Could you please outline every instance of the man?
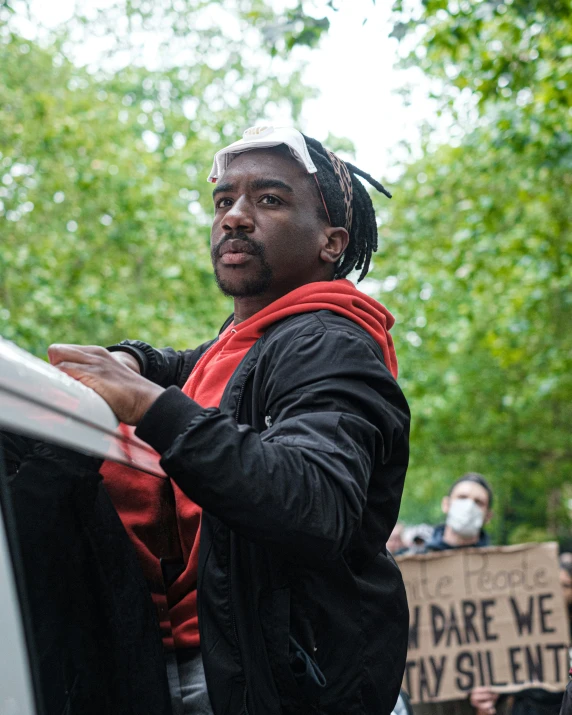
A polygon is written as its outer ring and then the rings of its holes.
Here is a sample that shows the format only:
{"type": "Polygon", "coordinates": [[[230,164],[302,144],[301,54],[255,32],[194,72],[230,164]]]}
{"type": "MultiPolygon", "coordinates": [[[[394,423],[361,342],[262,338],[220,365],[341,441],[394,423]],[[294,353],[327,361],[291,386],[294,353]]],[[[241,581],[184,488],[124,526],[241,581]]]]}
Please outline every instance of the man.
{"type": "MultiPolygon", "coordinates": [[[[397,366],[389,329],[393,322],[389,312],[342,279],[356,267],[365,276],[378,238],[373,205],[358,175],[385,192],[381,184],[293,129],[266,127],[247,131],[243,139],[217,153],[213,169],[215,212],[211,237],[213,267],[220,290],[234,298],[234,312],[216,340],[190,351],[156,350],[141,342],[124,342],[112,355],[98,347],[51,346],[50,361],[101,394],[122,422],[137,426],[136,434],[157,450],[173,487],[182,564],[167,581],[169,610],[182,685],[183,712],[213,712],[217,715],[341,714],[389,715],[397,699],[405,662],[408,622],[405,593],[400,573],[384,547],[397,518],[408,457],[409,408],[395,380],[397,366]],[[202,660],[208,689],[207,701],[201,701],[202,660]]],[[[106,484],[135,537],[156,526],[152,509],[133,515],[137,486],[122,474],[107,473],[106,484]]]]}
{"type": "Polygon", "coordinates": [[[436,527],[433,534],[426,547],[426,551],[436,551],[473,546],[480,547],[489,545],[489,539],[482,527],[490,521],[492,514],[491,510],[493,497],[491,488],[485,478],[477,473],[467,473],[458,479],[451,487],[448,494],[442,501],[442,510],[446,517],[445,523],[436,527]]]}

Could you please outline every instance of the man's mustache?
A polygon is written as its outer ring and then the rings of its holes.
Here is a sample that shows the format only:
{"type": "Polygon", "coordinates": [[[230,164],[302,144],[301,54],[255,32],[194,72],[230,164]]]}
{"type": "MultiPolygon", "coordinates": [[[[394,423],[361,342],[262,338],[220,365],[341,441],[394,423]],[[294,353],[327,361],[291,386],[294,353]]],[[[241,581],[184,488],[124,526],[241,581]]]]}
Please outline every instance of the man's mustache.
{"type": "Polygon", "coordinates": [[[224,244],[231,240],[240,240],[248,245],[248,252],[253,255],[264,256],[264,246],[260,243],[254,240],[246,233],[242,231],[236,231],[231,233],[225,234],[219,243],[211,248],[211,257],[213,261],[220,257],[222,248],[223,248],[224,244]]]}

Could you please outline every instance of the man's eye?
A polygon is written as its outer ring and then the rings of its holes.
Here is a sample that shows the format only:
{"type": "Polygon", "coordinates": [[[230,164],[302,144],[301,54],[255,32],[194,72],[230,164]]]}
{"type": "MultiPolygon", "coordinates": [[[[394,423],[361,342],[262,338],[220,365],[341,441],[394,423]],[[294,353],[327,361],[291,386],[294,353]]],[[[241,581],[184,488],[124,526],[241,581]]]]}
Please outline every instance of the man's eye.
{"type": "Polygon", "coordinates": [[[282,201],[275,196],[271,195],[266,195],[261,198],[261,202],[264,203],[272,205],[278,205],[282,203],[282,201]]]}
{"type": "Polygon", "coordinates": [[[232,200],[229,198],[221,198],[215,204],[216,208],[224,208],[228,207],[232,204],[232,200]]]}

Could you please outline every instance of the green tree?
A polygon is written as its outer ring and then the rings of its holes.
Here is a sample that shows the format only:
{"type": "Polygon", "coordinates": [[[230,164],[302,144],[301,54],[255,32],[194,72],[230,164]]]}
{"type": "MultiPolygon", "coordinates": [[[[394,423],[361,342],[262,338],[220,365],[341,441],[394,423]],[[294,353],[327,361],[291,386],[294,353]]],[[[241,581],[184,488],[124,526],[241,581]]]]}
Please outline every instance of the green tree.
{"type": "Polygon", "coordinates": [[[396,3],[396,34],[412,48],[407,63],[416,63],[434,80],[443,120],[449,122],[451,143],[438,147],[429,130],[422,159],[406,166],[390,208],[383,209],[382,248],[375,273],[382,291],[391,289],[390,305],[396,310],[403,380],[413,411],[413,452],[403,512],[405,518],[438,518],[438,498],[452,479],[467,470],[482,471],[490,477],[499,496],[495,531],[498,541],[566,535],[570,523],[565,504],[572,466],[570,427],[572,420],[572,230],[572,118],[569,109],[572,86],[572,15],[569,4],[529,1],[460,3],[428,0],[406,12],[403,2],[396,3]]]}
{"type": "Polygon", "coordinates": [[[241,34],[216,24],[222,5],[212,2],[118,3],[91,19],[90,33],[110,33],[112,27],[125,29],[107,46],[105,71],[78,67],[68,59],[87,38],[75,31],[88,26],[80,12],[64,30],[43,38],[41,46],[16,34],[18,16],[0,8],[0,135],[0,334],[41,356],[52,341],[107,344],[127,335],[143,336],[157,344],[189,345],[212,336],[232,306],[214,287],[208,244],[212,201],[206,179],[215,151],[265,115],[269,106],[286,106],[295,120],[306,92],[295,64],[286,75],[279,57],[270,63],[261,30],[275,18],[263,2],[242,2],[226,19],[251,28],[251,50],[245,53],[241,34]],[[150,26],[164,30],[156,70],[138,66],[132,25],[141,29],[150,26]],[[123,51],[129,52],[130,62],[118,70],[123,51]],[[179,55],[182,34],[190,53],[179,55]],[[167,40],[174,55],[165,54],[167,40]]]}

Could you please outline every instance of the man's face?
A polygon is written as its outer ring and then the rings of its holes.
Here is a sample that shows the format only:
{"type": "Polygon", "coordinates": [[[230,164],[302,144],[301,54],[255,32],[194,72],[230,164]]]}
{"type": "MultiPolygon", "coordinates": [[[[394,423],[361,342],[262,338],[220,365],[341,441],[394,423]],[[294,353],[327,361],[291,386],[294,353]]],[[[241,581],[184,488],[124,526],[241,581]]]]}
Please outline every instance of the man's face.
{"type": "Polygon", "coordinates": [[[249,151],[240,155],[231,163],[213,192],[215,211],[211,234],[211,255],[216,278],[220,288],[225,294],[238,298],[268,295],[269,302],[301,285],[318,280],[325,280],[333,276],[333,265],[322,260],[322,247],[327,240],[328,224],[318,216],[318,193],[304,167],[283,151],[270,149],[249,151]]]}
{"type": "Polygon", "coordinates": [[[444,514],[448,514],[451,503],[457,499],[472,499],[477,506],[481,509],[484,515],[484,523],[488,522],[492,515],[489,509],[489,496],[487,490],[478,483],[470,481],[463,481],[456,485],[450,495],[444,498],[442,502],[442,509],[444,514]]]}

